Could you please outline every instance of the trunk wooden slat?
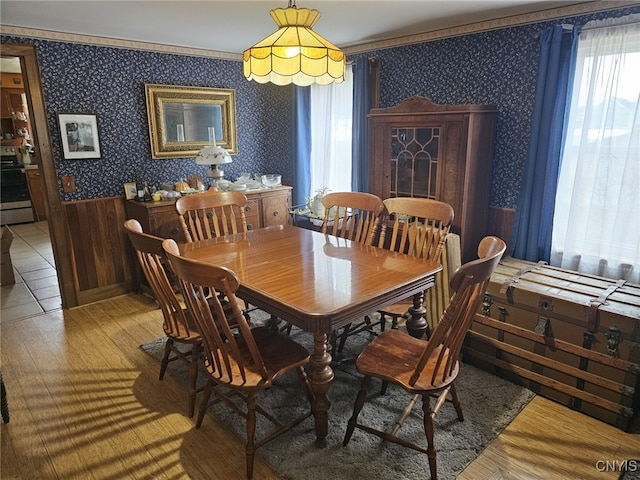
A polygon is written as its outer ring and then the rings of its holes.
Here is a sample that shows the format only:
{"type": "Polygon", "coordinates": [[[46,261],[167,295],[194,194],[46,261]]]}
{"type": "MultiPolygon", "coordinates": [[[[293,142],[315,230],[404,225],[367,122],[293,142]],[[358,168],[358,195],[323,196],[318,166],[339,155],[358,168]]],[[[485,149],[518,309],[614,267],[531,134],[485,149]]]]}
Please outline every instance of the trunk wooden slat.
{"type": "Polygon", "coordinates": [[[528,387],[537,393],[625,430],[640,408],[640,286],[506,257],[497,268],[491,280],[483,305],[477,315],[467,336],[464,360],[528,387]]]}

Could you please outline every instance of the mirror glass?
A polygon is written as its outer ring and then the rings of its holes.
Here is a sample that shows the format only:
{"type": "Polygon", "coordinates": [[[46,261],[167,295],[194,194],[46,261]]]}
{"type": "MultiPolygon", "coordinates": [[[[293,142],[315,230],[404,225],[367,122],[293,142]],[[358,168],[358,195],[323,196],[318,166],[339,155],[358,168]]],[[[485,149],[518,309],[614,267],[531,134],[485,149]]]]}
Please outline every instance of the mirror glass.
{"type": "Polygon", "coordinates": [[[199,150],[211,142],[210,132],[215,132],[215,141],[217,145],[223,147],[231,154],[237,154],[235,110],[235,90],[200,87],[189,87],[145,84],[152,155],[153,158],[175,158],[196,156],[199,150]]]}

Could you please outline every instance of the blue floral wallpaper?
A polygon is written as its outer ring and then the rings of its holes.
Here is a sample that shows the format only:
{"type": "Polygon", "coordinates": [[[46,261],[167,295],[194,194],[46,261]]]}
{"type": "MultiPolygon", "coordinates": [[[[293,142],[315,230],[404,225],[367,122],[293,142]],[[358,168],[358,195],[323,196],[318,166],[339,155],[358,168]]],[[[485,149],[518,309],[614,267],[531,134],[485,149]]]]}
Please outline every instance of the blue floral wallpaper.
{"type": "Polygon", "coordinates": [[[65,201],[123,195],[123,184],[141,179],[152,185],[175,182],[192,174],[198,174],[206,178],[207,166],[196,165],[193,158],[156,160],[151,158],[144,85],[148,83],[229,88],[236,89],[236,106],[238,153],[224,169],[227,178],[235,179],[241,172],[260,173],[280,173],[285,178],[292,178],[292,150],[290,122],[292,103],[292,89],[248,82],[242,75],[242,62],[105,47],[2,36],[2,42],[33,43],[37,49],[53,150],[58,175],[74,175],[76,191],[68,194],[61,191],[61,199],[65,201]],[[102,158],[97,160],[64,160],[57,119],[58,113],[97,113],[102,158]]]}
{"type": "Polygon", "coordinates": [[[468,35],[366,53],[367,57],[377,56],[381,63],[380,107],[384,108],[396,105],[406,98],[416,95],[427,97],[438,104],[495,104],[498,112],[490,205],[507,208],[515,208],[528,150],[530,135],[530,125],[534,101],[538,61],[538,42],[535,35],[543,29],[553,25],[564,24],[583,25],[591,20],[621,16],[640,12],[640,6],[627,8],[468,35]]]}
{"type": "MultiPolygon", "coordinates": [[[[75,175],[77,191],[70,194],[60,193],[63,201],[122,195],[122,184],[140,179],[156,184],[175,181],[193,174],[206,175],[207,166],[197,166],[193,159],[152,160],[150,150],[144,90],[145,83],[205,86],[236,89],[238,153],[225,168],[226,177],[234,179],[242,172],[259,173],[281,173],[285,179],[293,179],[292,120],[292,88],[256,84],[243,78],[241,62],[42,40],[1,36],[1,42],[32,43],[36,45],[42,76],[44,94],[58,175],[75,175]],[[63,161],[57,119],[57,113],[97,113],[103,159],[63,161]]],[[[497,131],[490,202],[492,206],[514,209],[527,154],[538,61],[538,46],[534,34],[549,26],[562,23],[582,25],[590,20],[624,15],[640,12],[640,6],[450,38],[359,54],[380,57],[381,63],[380,107],[394,106],[409,96],[420,95],[442,104],[480,103],[498,105],[497,131]]]]}

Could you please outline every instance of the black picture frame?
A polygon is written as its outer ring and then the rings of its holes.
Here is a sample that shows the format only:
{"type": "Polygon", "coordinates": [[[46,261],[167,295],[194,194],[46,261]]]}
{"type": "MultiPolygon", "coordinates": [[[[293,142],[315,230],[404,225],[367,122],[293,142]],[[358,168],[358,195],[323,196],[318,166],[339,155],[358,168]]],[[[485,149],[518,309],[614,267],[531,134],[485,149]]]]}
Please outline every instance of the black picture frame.
{"type": "Polygon", "coordinates": [[[82,159],[98,159],[102,158],[97,115],[93,114],[77,113],[58,113],[58,120],[63,150],[63,156],[65,160],[82,159]]]}

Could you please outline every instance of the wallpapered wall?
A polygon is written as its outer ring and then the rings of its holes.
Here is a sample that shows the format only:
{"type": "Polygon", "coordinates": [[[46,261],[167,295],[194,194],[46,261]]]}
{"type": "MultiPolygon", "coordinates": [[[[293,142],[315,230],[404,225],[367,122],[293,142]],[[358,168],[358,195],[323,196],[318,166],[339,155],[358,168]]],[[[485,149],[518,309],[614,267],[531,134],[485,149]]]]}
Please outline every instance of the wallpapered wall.
{"type": "MultiPolygon", "coordinates": [[[[155,184],[187,177],[193,172],[205,176],[207,167],[195,165],[194,159],[151,160],[144,93],[144,83],[207,86],[236,89],[238,150],[233,163],[224,167],[228,178],[234,179],[240,172],[281,173],[284,178],[293,178],[291,115],[291,88],[257,84],[244,80],[240,62],[2,36],[2,42],[31,43],[36,45],[40,63],[44,94],[58,175],[75,175],[77,192],[70,194],[61,194],[64,201],[122,194],[122,184],[139,178],[155,184]],[[103,159],[63,161],[56,117],[63,112],[98,113],[103,159]]],[[[379,57],[381,61],[380,107],[394,106],[412,95],[426,96],[436,103],[451,104],[479,103],[498,105],[497,132],[490,202],[492,206],[514,208],[527,154],[538,61],[538,43],[533,36],[545,27],[562,23],[582,25],[588,21],[640,12],[640,6],[522,26],[359,54],[379,57]]]]}
{"type": "Polygon", "coordinates": [[[395,106],[404,99],[416,95],[424,96],[439,104],[496,104],[498,112],[490,205],[507,208],[515,208],[521,180],[527,155],[538,65],[538,42],[533,36],[543,29],[558,24],[583,25],[591,20],[621,16],[640,11],[640,7],[623,9],[480,33],[367,53],[367,57],[376,56],[381,61],[380,108],[395,106]]]}
{"type": "Polygon", "coordinates": [[[241,172],[258,173],[281,173],[285,179],[293,177],[290,122],[292,89],[259,84],[244,79],[241,62],[40,40],[3,37],[1,42],[34,43],[37,49],[54,157],[58,175],[75,175],[76,193],[60,193],[63,201],[123,195],[123,183],[139,180],[149,181],[151,185],[175,182],[192,174],[198,174],[206,178],[207,166],[196,165],[193,158],[154,160],[151,156],[144,88],[146,83],[232,88],[236,90],[236,105],[238,154],[233,156],[233,163],[223,166],[227,178],[235,179],[241,172]],[[58,113],[97,113],[102,158],[95,160],[64,160],[57,119],[58,113]]]}

